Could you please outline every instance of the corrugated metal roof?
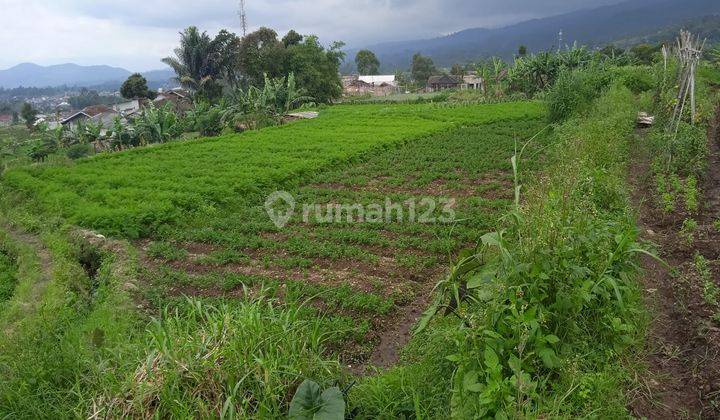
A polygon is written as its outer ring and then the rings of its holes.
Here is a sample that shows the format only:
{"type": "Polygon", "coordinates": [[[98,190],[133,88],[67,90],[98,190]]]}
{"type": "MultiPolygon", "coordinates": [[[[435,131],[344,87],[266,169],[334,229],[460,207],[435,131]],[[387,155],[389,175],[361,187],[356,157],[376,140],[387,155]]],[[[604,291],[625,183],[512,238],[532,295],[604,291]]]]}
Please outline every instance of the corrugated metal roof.
{"type": "Polygon", "coordinates": [[[365,82],[365,83],[379,85],[383,83],[391,84],[395,84],[395,75],[359,75],[358,80],[365,82]]]}

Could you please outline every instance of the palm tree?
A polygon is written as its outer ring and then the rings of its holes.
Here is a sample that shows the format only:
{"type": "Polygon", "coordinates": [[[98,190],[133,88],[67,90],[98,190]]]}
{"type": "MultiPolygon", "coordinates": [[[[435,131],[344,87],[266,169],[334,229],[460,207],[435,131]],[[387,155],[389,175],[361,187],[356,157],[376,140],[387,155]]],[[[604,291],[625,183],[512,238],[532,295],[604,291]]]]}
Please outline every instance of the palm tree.
{"type": "Polygon", "coordinates": [[[197,27],[191,26],[181,33],[180,46],[174,50],[175,57],[165,57],[162,61],[173,69],[177,75],[176,80],[185,88],[195,92],[207,90],[209,86],[221,72],[220,64],[221,60],[219,46],[206,32],[200,32],[197,27]]]}

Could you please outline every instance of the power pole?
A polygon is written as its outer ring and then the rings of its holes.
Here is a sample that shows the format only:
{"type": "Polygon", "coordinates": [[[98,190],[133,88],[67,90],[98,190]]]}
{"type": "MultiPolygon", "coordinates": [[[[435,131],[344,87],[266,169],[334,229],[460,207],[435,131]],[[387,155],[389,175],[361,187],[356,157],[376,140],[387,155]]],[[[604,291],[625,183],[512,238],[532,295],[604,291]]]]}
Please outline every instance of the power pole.
{"type": "Polygon", "coordinates": [[[562,29],[561,29],[558,36],[558,50],[559,52],[562,48],[563,40],[563,33],[562,29]]]}
{"type": "Polygon", "coordinates": [[[247,18],[245,8],[245,0],[240,0],[240,6],[239,15],[241,23],[244,38],[247,34],[247,18]]]}

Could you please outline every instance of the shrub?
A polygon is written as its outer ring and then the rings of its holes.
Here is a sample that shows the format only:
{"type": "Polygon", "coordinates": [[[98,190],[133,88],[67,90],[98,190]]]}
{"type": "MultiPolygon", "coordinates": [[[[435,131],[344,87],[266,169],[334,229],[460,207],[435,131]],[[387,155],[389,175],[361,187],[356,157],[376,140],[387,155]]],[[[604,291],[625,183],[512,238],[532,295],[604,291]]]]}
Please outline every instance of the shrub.
{"type": "Polygon", "coordinates": [[[612,80],[611,74],[602,68],[594,67],[589,69],[562,72],[553,88],[549,92],[547,96],[547,104],[549,112],[549,118],[551,122],[561,122],[573,115],[588,109],[595,99],[599,97],[612,80]]]}
{"type": "Polygon", "coordinates": [[[701,126],[694,126],[685,122],[680,122],[677,133],[659,128],[653,131],[651,139],[656,153],[656,170],[672,174],[676,174],[684,176],[693,175],[700,178],[705,171],[708,153],[705,129],[701,126]]]}
{"type": "Polygon", "coordinates": [[[206,102],[198,102],[192,110],[188,114],[188,121],[193,130],[198,131],[201,136],[217,136],[223,131],[222,112],[221,107],[213,106],[206,102]]]}
{"type": "Polygon", "coordinates": [[[617,80],[634,93],[637,94],[650,91],[655,88],[656,82],[653,71],[649,68],[644,66],[628,66],[615,68],[613,71],[615,79],[617,80]]]}
{"type": "Polygon", "coordinates": [[[69,147],[66,151],[67,157],[74,160],[89,156],[92,152],[92,146],[85,144],[77,144],[69,147]]]}

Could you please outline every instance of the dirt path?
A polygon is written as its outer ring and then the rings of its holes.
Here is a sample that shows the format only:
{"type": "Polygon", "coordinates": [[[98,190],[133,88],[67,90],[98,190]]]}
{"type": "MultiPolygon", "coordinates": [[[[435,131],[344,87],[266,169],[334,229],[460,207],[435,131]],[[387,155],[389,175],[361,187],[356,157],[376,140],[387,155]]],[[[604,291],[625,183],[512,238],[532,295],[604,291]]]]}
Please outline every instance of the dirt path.
{"type": "Polygon", "coordinates": [[[719,310],[705,298],[708,282],[720,286],[720,233],[714,224],[720,215],[720,109],[709,135],[710,156],[707,177],[703,182],[704,206],[694,218],[698,223],[694,241],[690,244],[679,233],[687,214],[665,215],[656,205],[658,192],[654,191],[647,147],[642,144],[646,140],[644,132],[638,132],[630,179],[633,189],[633,200],[639,213],[639,222],[643,238],[657,244],[660,256],[667,262],[669,268],[649,258],[644,261],[645,274],[643,280],[646,302],[651,312],[651,317],[645,353],[646,370],[639,379],[639,385],[630,407],[631,412],[638,417],[652,419],[697,418],[720,418],[720,321],[712,319],[719,310]],[[708,271],[704,278],[695,256],[700,254],[707,262],[708,271]]]}

